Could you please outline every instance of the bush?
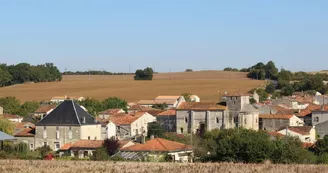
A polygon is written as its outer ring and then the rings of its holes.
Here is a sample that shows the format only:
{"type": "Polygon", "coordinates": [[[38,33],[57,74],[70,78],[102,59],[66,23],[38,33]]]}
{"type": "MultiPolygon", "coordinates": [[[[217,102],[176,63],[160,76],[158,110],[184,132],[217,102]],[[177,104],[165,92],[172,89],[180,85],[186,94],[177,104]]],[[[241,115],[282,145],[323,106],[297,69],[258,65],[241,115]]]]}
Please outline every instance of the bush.
{"type": "Polygon", "coordinates": [[[275,90],[275,88],[273,84],[271,83],[267,85],[265,91],[270,94],[272,94],[275,90]]]}
{"type": "Polygon", "coordinates": [[[92,156],[92,157],[91,159],[95,161],[102,161],[109,160],[109,156],[108,156],[106,148],[102,147],[98,148],[97,148],[92,156]]]}
{"type": "Polygon", "coordinates": [[[186,69],[185,72],[193,72],[193,70],[191,69],[186,69]]]}
{"type": "Polygon", "coordinates": [[[140,69],[135,72],[134,80],[152,80],[153,76],[153,72],[154,73],[152,68],[148,67],[143,70],[140,69]]]}
{"type": "Polygon", "coordinates": [[[36,149],[36,151],[40,153],[41,158],[45,158],[48,154],[52,152],[51,148],[47,145],[48,146],[43,146],[36,149]]]}

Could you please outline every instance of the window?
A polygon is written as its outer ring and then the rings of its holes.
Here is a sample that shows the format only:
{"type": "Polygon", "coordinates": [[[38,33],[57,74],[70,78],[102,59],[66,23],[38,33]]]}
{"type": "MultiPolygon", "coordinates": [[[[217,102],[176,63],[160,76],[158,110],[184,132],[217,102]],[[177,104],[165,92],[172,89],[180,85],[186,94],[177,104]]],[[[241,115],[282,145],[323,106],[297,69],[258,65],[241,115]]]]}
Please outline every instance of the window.
{"type": "Polygon", "coordinates": [[[91,139],[89,135],[88,138],[89,141],[91,139]]]}
{"type": "Polygon", "coordinates": [[[84,151],[83,154],[84,157],[88,157],[88,151],[84,151]]]}
{"type": "Polygon", "coordinates": [[[189,118],[185,117],[185,123],[188,123],[188,119],[189,118]]]}
{"type": "Polygon", "coordinates": [[[183,128],[179,129],[181,130],[181,133],[183,133],[183,128]]]}
{"type": "Polygon", "coordinates": [[[314,121],[317,122],[319,122],[319,117],[315,117],[314,121]]]}
{"type": "Polygon", "coordinates": [[[308,141],[310,140],[310,137],[306,137],[305,140],[308,141]]]}
{"type": "Polygon", "coordinates": [[[71,139],[72,139],[72,127],[70,125],[68,133],[68,138],[71,139]]]}
{"type": "Polygon", "coordinates": [[[94,137],[94,140],[97,140],[97,137],[94,137]]]}
{"type": "Polygon", "coordinates": [[[138,129],[135,129],[135,134],[138,135],[138,129]]]}
{"type": "Polygon", "coordinates": [[[60,148],[60,143],[58,142],[54,142],[55,147],[55,151],[59,150],[60,148]]]}
{"type": "Polygon", "coordinates": [[[233,105],[235,105],[235,101],[233,101],[233,105]]]}
{"type": "Polygon", "coordinates": [[[256,123],[258,123],[258,119],[257,118],[255,119],[256,123]]]}
{"type": "Polygon", "coordinates": [[[247,118],[244,119],[244,123],[246,126],[247,122],[247,118]]]}
{"type": "Polygon", "coordinates": [[[44,146],[47,146],[48,145],[47,142],[44,142],[44,146]]]}
{"type": "Polygon", "coordinates": [[[46,126],[44,126],[43,134],[43,138],[46,139],[47,137],[47,135],[46,126]]]}
{"type": "Polygon", "coordinates": [[[30,150],[33,150],[34,149],[34,145],[32,144],[30,144],[30,150]]]}
{"type": "Polygon", "coordinates": [[[216,123],[219,123],[219,117],[216,118],[216,123]]]}

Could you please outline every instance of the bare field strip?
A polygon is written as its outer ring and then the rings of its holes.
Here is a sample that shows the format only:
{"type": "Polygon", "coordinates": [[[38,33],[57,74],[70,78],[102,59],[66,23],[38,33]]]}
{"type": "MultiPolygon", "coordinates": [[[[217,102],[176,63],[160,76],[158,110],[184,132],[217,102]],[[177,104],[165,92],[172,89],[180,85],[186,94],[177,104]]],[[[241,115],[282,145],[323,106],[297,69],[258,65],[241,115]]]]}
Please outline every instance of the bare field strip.
{"type": "Polygon", "coordinates": [[[182,93],[189,92],[200,96],[201,100],[218,100],[220,93],[226,91],[230,92],[241,91],[247,91],[260,86],[265,83],[262,81],[251,80],[246,77],[247,73],[237,72],[209,71],[201,71],[197,72],[165,73],[155,74],[153,81],[133,81],[133,75],[118,75],[112,76],[104,75],[90,76],[90,81],[88,75],[81,75],[77,76],[73,75],[69,76],[63,76],[63,80],[60,82],[44,83],[34,83],[22,84],[0,88],[0,97],[7,96],[14,96],[22,101],[30,101],[34,100],[38,101],[47,100],[54,96],[62,96],[66,95],[71,96],[79,96],[92,97],[98,99],[104,99],[110,97],[117,96],[130,102],[134,102],[143,99],[152,99],[158,95],[179,95],[182,93]]]}
{"type": "Polygon", "coordinates": [[[222,163],[195,163],[191,164],[183,163],[157,163],[135,162],[117,162],[73,161],[49,161],[35,160],[31,161],[25,160],[0,160],[0,173],[48,173],[52,172],[61,173],[83,173],[87,172],[100,173],[106,172],[111,173],[137,173],[141,172],[144,173],[185,173],[204,173],[208,172],[213,173],[287,173],[317,173],[328,172],[328,166],[324,165],[285,165],[263,164],[244,164],[222,163]]]}

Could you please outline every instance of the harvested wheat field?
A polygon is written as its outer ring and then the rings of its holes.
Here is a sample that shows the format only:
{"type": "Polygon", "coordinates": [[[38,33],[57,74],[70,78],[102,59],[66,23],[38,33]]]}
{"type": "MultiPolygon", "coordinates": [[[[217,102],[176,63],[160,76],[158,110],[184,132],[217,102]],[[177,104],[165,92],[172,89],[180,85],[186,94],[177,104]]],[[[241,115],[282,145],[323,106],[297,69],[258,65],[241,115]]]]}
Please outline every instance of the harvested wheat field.
{"type": "Polygon", "coordinates": [[[47,173],[51,172],[62,173],[82,173],[86,172],[101,173],[105,172],[112,173],[135,173],[139,172],[146,173],[173,173],[177,172],[182,173],[197,173],[201,172],[203,173],[207,172],[214,173],[287,173],[317,173],[328,172],[328,166],[320,165],[285,165],[263,164],[244,164],[222,163],[196,163],[192,164],[180,163],[159,163],[115,162],[75,161],[46,161],[36,160],[32,161],[24,160],[0,160],[0,173],[7,173],[11,172],[20,173],[47,173]]]}
{"type": "Polygon", "coordinates": [[[158,95],[179,95],[186,92],[192,93],[200,96],[201,100],[218,100],[220,93],[226,91],[231,92],[240,91],[244,92],[260,86],[264,83],[263,81],[251,80],[246,77],[247,73],[237,72],[211,71],[201,71],[197,72],[164,73],[155,74],[152,81],[133,81],[133,75],[124,76],[124,75],[111,76],[107,75],[89,76],[88,75],[82,76],[63,76],[63,80],[60,82],[44,83],[30,83],[11,86],[0,88],[0,97],[7,96],[14,96],[22,101],[28,101],[37,100],[35,101],[49,100],[54,96],[77,96],[92,97],[98,99],[103,99],[115,96],[126,100],[130,102],[134,102],[143,99],[153,99],[158,95]]]}

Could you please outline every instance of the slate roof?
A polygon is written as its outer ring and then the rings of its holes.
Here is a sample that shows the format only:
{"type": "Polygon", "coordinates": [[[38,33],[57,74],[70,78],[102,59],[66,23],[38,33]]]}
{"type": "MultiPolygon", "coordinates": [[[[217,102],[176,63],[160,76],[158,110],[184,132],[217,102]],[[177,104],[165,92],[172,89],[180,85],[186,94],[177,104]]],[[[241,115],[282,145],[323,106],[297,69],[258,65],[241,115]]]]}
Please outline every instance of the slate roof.
{"type": "Polygon", "coordinates": [[[1,131],[0,132],[0,141],[10,140],[14,140],[16,139],[12,136],[8,134],[1,131]]]}
{"type": "Polygon", "coordinates": [[[93,117],[93,116],[88,113],[76,103],[72,100],[66,100],[59,105],[50,113],[37,123],[36,126],[56,126],[65,125],[74,126],[89,125],[93,125],[98,124],[93,117]],[[85,119],[85,122],[82,121],[85,119]]]}
{"type": "Polygon", "coordinates": [[[128,147],[122,148],[121,151],[135,151],[142,152],[146,151],[157,152],[164,152],[179,151],[192,150],[192,147],[188,145],[160,138],[155,138],[151,140],[145,142],[145,144],[138,144],[128,147]]]}
{"type": "Polygon", "coordinates": [[[219,104],[215,102],[184,102],[180,104],[180,106],[176,109],[179,110],[226,110],[227,107],[219,104]]]}

